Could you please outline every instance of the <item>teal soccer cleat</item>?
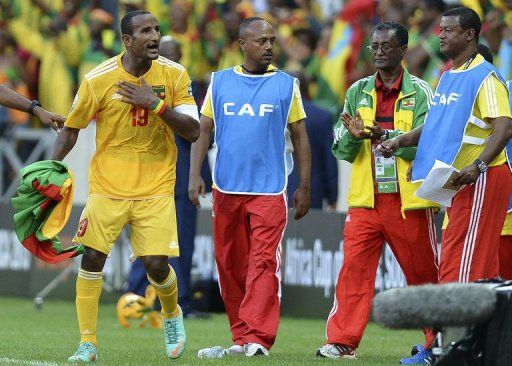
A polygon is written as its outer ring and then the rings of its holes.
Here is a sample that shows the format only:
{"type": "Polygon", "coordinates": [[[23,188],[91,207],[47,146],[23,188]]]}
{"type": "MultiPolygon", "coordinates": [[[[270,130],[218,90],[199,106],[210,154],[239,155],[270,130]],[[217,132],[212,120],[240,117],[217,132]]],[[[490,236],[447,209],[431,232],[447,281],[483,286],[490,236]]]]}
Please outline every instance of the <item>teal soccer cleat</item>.
{"type": "Polygon", "coordinates": [[[183,313],[180,307],[178,305],[179,311],[179,316],[172,318],[163,318],[163,326],[165,338],[165,344],[167,356],[172,359],[178,359],[185,350],[186,336],[183,318],[183,313]]]}
{"type": "Polygon", "coordinates": [[[98,356],[96,347],[93,343],[89,342],[81,342],[75,354],[68,358],[68,362],[73,363],[92,363],[98,361],[98,356]]]}

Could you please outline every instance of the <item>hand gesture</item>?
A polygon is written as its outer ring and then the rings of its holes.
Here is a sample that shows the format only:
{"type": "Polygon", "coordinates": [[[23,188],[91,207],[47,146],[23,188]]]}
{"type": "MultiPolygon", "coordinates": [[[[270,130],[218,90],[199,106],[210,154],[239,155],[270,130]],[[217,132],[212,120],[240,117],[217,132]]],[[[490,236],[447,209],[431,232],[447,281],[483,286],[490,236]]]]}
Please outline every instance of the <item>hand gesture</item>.
{"type": "Polygon", "coordinates": [[[292,207],[295,211],[294,220],[298,220],[305,216],[309,210],[310,206],[310,193],[309,188],[301,187],[299,186],[294,193],[293,198],[293,205],[292,207]]]}
{"type": "Polygon", "coordinates": [[[51,126],[58,134],[60,132],[65,122],[66,118],[58,114],[48,111],[38,106],[33,109],[34,114],[43,124],[51,126]]]}
{"type": "Polygon", "coordinates": [[[149,109],[160,99],[155,95],[151,86],[147,84],[145,80],[141,76],[140,80],[141,82],[140,86],[135,84],[124,81],[120,81],[118,84],[119,88],[117,92],[122,96],[122,101],[133,105],[149,109]]]}
{"type": "Polygon", "coordinates": [[[201,206],[199,200],[199,195],[201,195],[204,199],[205,197],[205,184],[203,179],[199,176],[200,177],[190,177],[189,179],[189,183],[188,192],[190,201],[197,207],[195,208],[201,208],[201,206]]]}
{"type": "Polygon", "coordinates": [[[391,139],[381,143],[381,144],[377,146],[377,151],[379,151],[384,157],[388,158],[392,156],[399,148],[399,143],[397,139],[391,139]]]}
{"type": "Polygon", "coordinates": [[[459,188],[464,185],[469,185],[475,183],[480,175],[480,171],[475,164],[470,164],[472,165],[467,166],[454,175],[450,182],[454,186],[459,188]]]}
{"type": "Polygon", "coordinates": [[[340,118],[344,126],[349,132],[352,136],[358,139],[371,138],[371,131],[365,131],[365,127],[361,117],[359,111],[356,111],[356,115],[354,119],[347,113],[341,113],[340,118]]]}

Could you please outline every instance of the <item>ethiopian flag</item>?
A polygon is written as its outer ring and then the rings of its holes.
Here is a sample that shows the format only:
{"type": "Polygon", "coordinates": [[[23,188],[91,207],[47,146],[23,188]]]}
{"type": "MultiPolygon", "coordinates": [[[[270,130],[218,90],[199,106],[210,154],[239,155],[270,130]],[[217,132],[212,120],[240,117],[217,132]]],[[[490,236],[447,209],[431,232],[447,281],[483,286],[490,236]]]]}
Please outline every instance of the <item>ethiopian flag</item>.
{"type": "Polygon", "coordinates": [[[20,172],[21,180],[17,190],[18,195],[11,200],[14,211],[14,229],[23,246],[35,256],[48,263],[57,263],[83,253],[83,245],[74,245],[67,248],[63,248],[57,235],[63,228],[70,216],[73,200],[73,176],[66,164],[58,161],[47,160],[34,163],[24,168],[20,172]]]}

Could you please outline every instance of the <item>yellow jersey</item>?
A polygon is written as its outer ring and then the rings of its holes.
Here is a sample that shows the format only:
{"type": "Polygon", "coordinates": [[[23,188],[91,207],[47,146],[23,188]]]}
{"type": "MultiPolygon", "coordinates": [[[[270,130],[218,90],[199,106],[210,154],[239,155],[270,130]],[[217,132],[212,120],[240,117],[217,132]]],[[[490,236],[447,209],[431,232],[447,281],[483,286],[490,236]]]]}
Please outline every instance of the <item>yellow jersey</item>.
{"type": "MultiPolygon", "coordinates": [[[[489,118],[506,117],[511,117],[511,112],[508,91],[505,85],[493,73],[484,80],[484,81],[477,95],[472,114],[479,119],[487,124],[489,118]]],[[[476,145],[463,143],[459,152],[453,164],[457,169],[461,169],[473,163],[475,159],[479,156],[485,147],[485,145],[476,145]]],[[[486,126],[481,127],[472,123],[468,123],[464,135],[485,140],[491,135],[493,129],[486,126]]],[[[504,149],[488,166],[498,166],[504,164],[507,160],[504,149]]],[[[484,59],[481,55],[477,55],[468,68],[470,69],[482,63],[484,59]]],[[[461,66],[458,70],[462,70],[465,66],[461,66]]]]}
{"type": "MultiPolygon", "coordinates": [[[[116,199],[143,199],[160,196],[172,195],[174,191],[177,151],[173,131],[157,114],[145,108],[135,106],[121,101],[121,96],[117,91],[117,82],[124,81],[140,85],[140,79],[130,74],[123,68],[121,58],[125,52],[102,63],[84,76],[64,126],[81,129],[86,128],[91,120],[96,119],[96,151],[91,161],[89,174],[90,194],[105,196],[116,199]]],[[[153,61],[150,70],[142,76],[148,84],[152,86],[154,92],[170,107],[175,108],[181,105],[195,105],[191,88],[191,81],[187,72],[183,66],[160,56],[157,60],[153,61]]]]}

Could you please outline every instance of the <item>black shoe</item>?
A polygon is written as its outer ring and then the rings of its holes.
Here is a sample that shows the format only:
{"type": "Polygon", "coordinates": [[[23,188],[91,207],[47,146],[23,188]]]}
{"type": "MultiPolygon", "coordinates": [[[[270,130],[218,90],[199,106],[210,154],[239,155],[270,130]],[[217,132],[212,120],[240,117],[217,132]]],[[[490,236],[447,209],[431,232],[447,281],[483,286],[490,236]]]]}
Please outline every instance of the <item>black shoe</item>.
{"type": "Polygon", "coordinates": [[[184,318],[189,319],[207,319],[211,317],[212,316],[208,313],[203,312],[193,309],[189,309],[188,311],[183,314],[184,318]]]}

